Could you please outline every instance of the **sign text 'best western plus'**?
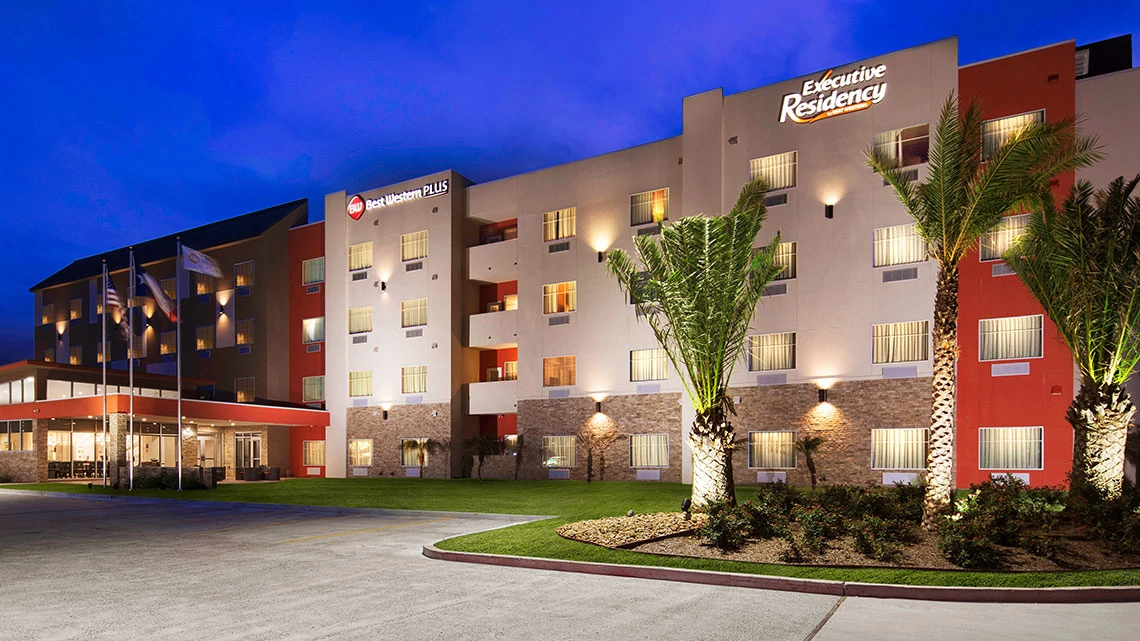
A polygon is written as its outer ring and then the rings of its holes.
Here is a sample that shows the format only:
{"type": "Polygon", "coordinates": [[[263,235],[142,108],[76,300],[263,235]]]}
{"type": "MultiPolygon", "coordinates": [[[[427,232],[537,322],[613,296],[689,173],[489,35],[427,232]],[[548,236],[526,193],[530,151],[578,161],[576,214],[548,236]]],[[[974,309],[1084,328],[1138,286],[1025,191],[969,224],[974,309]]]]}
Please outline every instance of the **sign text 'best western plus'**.
{"type": "Polygon", "coordinates": [[[800,92],[785,94],[782,100],[780,123],[790,121],[801,124],[807,124],[831,117],[863,110],[881,102],[885,98],[887,87],[885,80],[887,66],[881,64],[873,67],[863,66],[837,76],[833,76],[834,70],[827,71],[819,80],[808,80],[804,82],[800,92]]]}
{"type": "Polygon", "coordinates": [[[347,213],[352,219],[357,220],[367,211],[391,206],[413,200],[443,195],[449,192],[449,179],[442,179],[413,189],[388,194],[375,198],[366,199],[358,194],[351,197],[346,205],[347,213]]]}

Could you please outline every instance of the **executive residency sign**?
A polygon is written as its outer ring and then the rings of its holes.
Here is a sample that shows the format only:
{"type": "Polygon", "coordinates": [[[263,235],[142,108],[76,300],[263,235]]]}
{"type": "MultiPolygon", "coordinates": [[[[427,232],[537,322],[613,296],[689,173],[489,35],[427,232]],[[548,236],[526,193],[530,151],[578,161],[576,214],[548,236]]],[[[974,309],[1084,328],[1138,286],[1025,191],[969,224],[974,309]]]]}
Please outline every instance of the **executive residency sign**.
{"type": "Polygon", "coordinates": [[[887,67],[881,64],[873,67],[863,66],[835,77],[833,69],[826,72],[817,80],[808,80],[804,82],[800,92],[783,95],[779,123],[790,121],[801,124],[807,124],[828,118],[867,109],[884,100],[887,88],[885,78],[887,67]]]}
{"type": "Polygon", "coordinates": [[[374,199],[366,199],[358,194],[351,197],[348,202],[346,208],[348,216],[355,220],[359,220],[366,211],[391,206],[413,200],[432,197],[447,194],[449,190],[449,179],[444,179],[429,183],[414,189],[387,194],[374,199]]]}

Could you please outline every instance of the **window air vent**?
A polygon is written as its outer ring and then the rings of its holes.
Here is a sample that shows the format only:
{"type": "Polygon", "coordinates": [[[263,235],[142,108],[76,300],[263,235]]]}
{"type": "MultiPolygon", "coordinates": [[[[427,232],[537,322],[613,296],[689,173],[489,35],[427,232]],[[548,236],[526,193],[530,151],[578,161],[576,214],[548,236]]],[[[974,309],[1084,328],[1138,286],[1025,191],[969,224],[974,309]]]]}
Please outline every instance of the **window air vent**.
{"type": "Polygon", "coordinates": [[[882,282],[886,283],[917,279],[918,277],[918,271],[917,267],[906,268],[882,271],[882,282]]]}
{"type": "Polygon", "coordinates": [[[655,225],[643,227],[637,230],[636,236],[655,235],[660,234],[660,228],[657,224],[653,224],[655,225]]]}
{"type": "Polygon", "coordinates": [[[207,359],[211,357],[211,351],[209,350],[199,350],[198,353],[198,357],[200,358],[207,359]]]}
{"type": "Polygon", "coordinates": [[[418,395],[416,396],[405,396],[405,405],[417,405],[423,403],[423,397],[418,395]]]}
{"type": "Polygon", "coordinates": [[[756,376],[756,386],[783,385],[787,383],[787,373],[777,373],[775,374],[761,374],[756,376]]]}
{"type": "Polygon", "coordinates": [[[249,296],[251,293],[251,288],[247,286],[240,286],[236,288],[236,296],[249,296]]]}
{"type": "Polygon", "coordinates": [[[368,275],[366,271],[356,272],[352,273],[352,281],[357,281],[366,280],[368,275]]]}
{"type": "Polygon", "coordinates": [[[321,292],[321,287],[318,283],[318,285],[313,285],[306,287],[306,294],[316,294],[321,292]]]}
{"type": "Polygon", "coordinates": [[[162,362],[166,363],[167,362],[176,362],[176,354],[166,354],[162,356],[162,362]]]}
{"type": "Polygon", "coordinates": [[[201,294],[197,296],[198,303],[206,303],[211,301],[212,296],[208,294],[201,294]]]}
{"type": "Polygon", "coordinates": [[[565,241],[563,242],[555,243],[548,245],[548,253],[555,253],[568,251],[570,247],[569,241],[565,241]]]}
{"type": "Polygon", "coordinates": [[[768,296],[783,295],[787,293],[787,284],[785,283],[768,284],[764,289],[762,296],[768,296]]]}
{"type": "Polygon", "coordinates": [[[418,329],[407,330],[405,335],[407,339],[408,338],[423,337],[423,332],[422,328],[418,329]]]}
{"type": "Polygon", "coordinates": [[[251,346],[245,345],[238,347],[238,355],[244,355],[251,354],[252,350],[251,346]]]}
{"type": "Polygon", "coordinates": [[[1015,274],[1015,272],[1008,264],[1001,262],[992,265],[991,269],[993,277],[1011,275],[1015,274]]]}
{"type": "Polygon", "coordinates": [[[643,385],[638,385],[636,389],[638,394],[655,394],[660,392],[660,384],[645,384],[643,385]]]}
{"type": "Polygon", "coordinates": [[[320,343],[310,344],[306,345],[306,352],[311,353],[320,352],[322,348],[320,343]]]}
{"type": "Polygon", "coordinates": [[[423,268],[423,261],[417,261],[405,264],[405,271],[410,272],[424,269],[423,268]]]}
{"type": "Polygon", "coordinates": [[[1016,362],[1012,363],[991,364],[991,377],[1030,375],[1030,364],[1027,362],[1016,362]]]}
{"type": "Polygon", "coordinates": [[[548,479],[553,480],[569,480],[570,470],[566,469],[550,469],[548,475],[548,479]]]}
{"type": "Polygon", "coordinates": [[[352,339],[353,344],[362,344],[368,342],[368,335],[361,335],[359,336],[353,336],[352,339]]]}
{"type": "Polygon", "coordinates": [[[782,193],[766,195],[763,202],[766,208],[785,204],[788,202],[788,197],[786,192],[782,193]]]}
{"type": "Polygon", "coordinates": [[[548,326],[566,325],[570,323],[570,317],[567,315],[562,315],[558,316],[553,316],[548,319],[548,326]]]}
{"type": "Polygon", "coordinates": [[[550,399],[569,398],[570,389],[549,389],[548,392],[548,398],[550,399]]]}
{"type": "MultiPolygon", "coordinates": [[[[903,172],[904,177],[907,182],[915,182],[918,178],[918,168],[911,168],[913,169],[908,169],[903,172]]],[[[884,178],[883,182],[883,186],[890,185],[884,178]]]]}

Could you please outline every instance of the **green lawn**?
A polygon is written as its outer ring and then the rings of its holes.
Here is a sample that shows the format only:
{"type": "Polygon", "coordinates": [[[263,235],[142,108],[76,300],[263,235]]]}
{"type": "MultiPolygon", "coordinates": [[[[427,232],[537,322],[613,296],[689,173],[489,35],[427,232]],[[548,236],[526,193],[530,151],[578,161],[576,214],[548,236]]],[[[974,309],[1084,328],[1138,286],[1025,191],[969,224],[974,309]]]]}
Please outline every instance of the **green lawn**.
{"type": "MultiPolygon", "coordinates": [[[[1023,573],[817,568],[698,559],[666,557],[603,548],[560,538],[554,530],[563,523],[592,518],[621,515],[631,508],[639,513],[676,510],[689,491],[687,484],[610,482],[588,484],[577,481],[495,481],[412,479],[306,479],[276,483],[221,485],[217,490],[185,492],[138,490],[134,496],[288,504],[520,514],[551,515],[555,518],[449,539],[437,544],[441,549],[636,565],[646,565],[860,582],[938,585],[1034,587],[1105,585],[1140,585],[1140,570],[1122,570],[1055,573],[1023,573]]],[[[127,493],[69,484],[30,484],[6,488],[104,494],[127,493]]],[[[750,493],[741,487],[740,496],[750,493]]]]}

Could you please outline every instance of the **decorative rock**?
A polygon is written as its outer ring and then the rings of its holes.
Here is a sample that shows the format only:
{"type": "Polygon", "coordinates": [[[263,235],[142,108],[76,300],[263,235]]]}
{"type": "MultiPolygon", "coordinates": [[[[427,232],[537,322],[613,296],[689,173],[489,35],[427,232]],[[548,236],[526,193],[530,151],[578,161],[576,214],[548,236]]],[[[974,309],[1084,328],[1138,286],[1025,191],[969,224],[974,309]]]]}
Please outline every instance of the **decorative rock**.
{"type": "Polygon", "coordinates": [[[657,513],[583,521],[561,525],[556,531],[562,537],[596,544],[613,548],[626,546],[673,535],[692,532],[702,525],[706,516],[699,513],[687,521],[682,513],[657,513]]]}

